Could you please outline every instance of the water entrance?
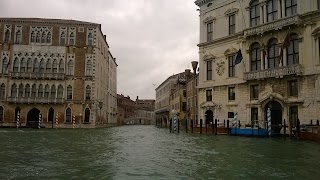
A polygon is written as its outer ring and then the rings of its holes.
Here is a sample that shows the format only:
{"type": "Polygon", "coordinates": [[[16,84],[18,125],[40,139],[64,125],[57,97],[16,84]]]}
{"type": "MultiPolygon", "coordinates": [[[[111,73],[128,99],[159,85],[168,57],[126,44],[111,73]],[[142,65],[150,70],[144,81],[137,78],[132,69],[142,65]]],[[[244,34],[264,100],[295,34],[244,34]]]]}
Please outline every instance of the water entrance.
{"type": "Polygon", "coordinates": [[[27,119],[27,125],[25,126],[33,128],[38,127],[39,122],[39,118],[40,110],[36,109],[38,108],[34,108],[32,109],[28,112],[27,119]]]}

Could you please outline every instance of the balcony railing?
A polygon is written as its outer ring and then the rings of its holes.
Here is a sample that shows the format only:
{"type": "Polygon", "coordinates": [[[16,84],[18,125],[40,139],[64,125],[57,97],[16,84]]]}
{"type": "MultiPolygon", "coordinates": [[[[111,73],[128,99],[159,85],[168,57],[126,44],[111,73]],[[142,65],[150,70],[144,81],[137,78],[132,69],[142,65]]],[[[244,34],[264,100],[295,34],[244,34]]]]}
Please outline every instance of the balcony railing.
{"type": "Polygon", "coordinates": [[[299,15],[295,15],[295,16],[288,17],[279,19],[275,21],[270,22],[262,24],[258,26],[247,28],[249,29],[244,30],[244,34],[245,36],[249,36],[258,34],[262,34],[263,33],[271,30],[280,29],[283,27],[295,24],[299,24],[301,20],[300,21],[299,15]]]}
{"type": "Polygon", "coordinates": [[[26,97],[8,97],[7,100],[8,102],[15,103],[27,103],[31,104],[44,103],[52,103],[61,104],[65,102],[66,101],[62,98],[42,98],[26,97]]]}
{"type": "Polygon", "coordinates": [[[59,79],[63,80],[65,77],[64,73],[43,73],[27,72],[11,72],[11,77],[14,78],[20,78],[37,79],[59,79]]]}
{"type": "Polygon", "coordinates": [[[297,75],[302,74],[303,70],[303,69],[302,65],[298,64],[295,65],[287,66],[271,69],[259,70],[261,71],[246,72],[244,75],[244,79],[247,80],[251,80],[262,79],[267,78],[284,76],[289,75],[297,75]]]}

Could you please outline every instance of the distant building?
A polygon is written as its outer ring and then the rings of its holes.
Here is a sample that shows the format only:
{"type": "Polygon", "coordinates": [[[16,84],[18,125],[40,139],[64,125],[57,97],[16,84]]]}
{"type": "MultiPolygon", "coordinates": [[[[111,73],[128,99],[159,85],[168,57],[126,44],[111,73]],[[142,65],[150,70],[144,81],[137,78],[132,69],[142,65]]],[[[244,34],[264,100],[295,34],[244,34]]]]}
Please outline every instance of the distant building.
{"type": "Polygon", "coordinates": [[[143,110],[154,111],[155,107],[155,100],[153,99],[139,99],[138,95],[135,102],[136,104],[136,109],[143,110]]]}
{"type": "Polygon", "coordinates": [[[186,90],[187,106],[187,116],[189,120],[189,123],[188,121],[189,126],[191,125],[191,121],[190,120],[193,120],[193,124],[196,124],[198,119],[198,98],[197,100],[198,94],[197,88],[198,84],[198,80],[199,74],[194,75],[193,73],[187,80],[186,90]]]}
{"type": "Polygon", "coordinates": [[[123,117],[121,113],[121,116],[117,119],[122,123],[120,124],[124,124],[126,123],[125,120],[131,117],[135,116],[136,105],[134,101],[130,99],[130,97],[129,96],[125,96],[121,94],[117,94],[117,104],[118,108],[123,109],[123,117]]]}
{"type": "Polygon", "coordinates": [[[112,56],[105,36],[101,30],[101,25],[95,23],[71,20],[55,19],[25,18],[0,18],[0,64],[1,68],[0,75],[0,126],[15,126],[18,118],[20,121],[20,125],[24,127],[33,127],[38,126],[40,118],[42,126],[49,128],[55,127],[62,128],[72,128],[75,119],[75,127],[87,128],[104,127],[111,123],[116,123],[116,98],[117,66],[116,59],[112,56]]]}
{"type": "Polygon", "coordinates": [[[200,57],[199,64],[200,69],[198,86],[199,92],[198,98],[199,102],[198,118],[206,119],[209,113],[211,118],[224,119],[233,118],[235,113],[237,113],[242,125],[258,125],[263,128],[267,119],[267,112],[270,107],[271,113],[272,127],[275,131],[279,131],[279,125],[285,120],[294,126],[299,118],[302,124],[309,124],[313,120],[320,118],[320,54],[320,9],[318,0],[309,1],[295,0],[247,0],[237,1],[215,0],[198,0],[194,2],[200,7],[200,34],[199,53],[200,57]],[[236,61],[237,53],[240,57],[236,61]]]}

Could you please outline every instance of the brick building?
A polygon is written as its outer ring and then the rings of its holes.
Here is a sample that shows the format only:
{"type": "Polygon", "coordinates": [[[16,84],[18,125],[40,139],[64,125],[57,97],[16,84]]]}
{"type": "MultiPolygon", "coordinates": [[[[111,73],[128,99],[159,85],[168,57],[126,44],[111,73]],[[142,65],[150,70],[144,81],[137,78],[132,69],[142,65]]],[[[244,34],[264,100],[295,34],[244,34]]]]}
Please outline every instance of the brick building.
{"type": "Polygon", "coordinates": [[[29,18],[0,18],[0,126],[15,126],[18,115],[19,114],[21,126],[32,127],[36,126],[39,122],[40,116],[42,126],[50,128],[55,127],[55,122],[58,121],[58,128],[68,128],[73,127],[73,116],[75,119],[76,127],[87,128],[104,127],[111,123],[116,123],[116,86],[117,78],[116,73],[117,65],[115,59],[109,50],[109,46],[106,40],[106,36],[102,33],[100,24],[72,20],[29,18]]]}
{"type": "Polygon", "coordinates": [[[121,113],[119,117],[118,118],[118,122],[120,122],[120,124],[125,124],[125,119],[135,116],[136,104],[133,100],[130,99],[130,96],[125,96],[122,94],[117,94],[117,105],[120,111],[119,110],[118,114],[121,113]]]}

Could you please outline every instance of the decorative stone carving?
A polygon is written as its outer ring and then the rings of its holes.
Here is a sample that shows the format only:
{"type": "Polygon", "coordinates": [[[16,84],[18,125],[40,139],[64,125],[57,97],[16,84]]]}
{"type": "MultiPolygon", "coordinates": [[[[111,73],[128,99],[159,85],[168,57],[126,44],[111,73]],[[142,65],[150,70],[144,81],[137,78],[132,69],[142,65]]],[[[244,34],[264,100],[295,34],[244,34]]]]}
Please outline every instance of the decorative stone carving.
{"type": "Polygon", "coordinates": [[[216,20],[216,18],[214,17],[210,16],[206,18],[205,17],[204,23],[212,22],[216,20]]]}
{"type": "Polygon", "coordinates": [[[239,10],[240,9],[234,8],[230,8],[232,9],[228,9],[224,14],[227,16],[229,16],[229,15],[237,13],[239,10]]]}
{"type": "Polygon", "coordinates": [[[216,58],[213,54],[206,54],[203,58],[204,61],[213,60],[216,58]]]}
{"type": "Polygon", "coordinates": [[[226,62],[222,61],[217,63],[217,67],[216,70],[218,75],[221,76],[224,74],[225,67],[225,63],[226,62]]]}
{"type": "Polygon", "coordinates": [[[237,53],[237,49],[233,48],[229,49],[228,49],[224,52],[225,56],[230,56],[228,55],[236,54],[237,53]]]}

